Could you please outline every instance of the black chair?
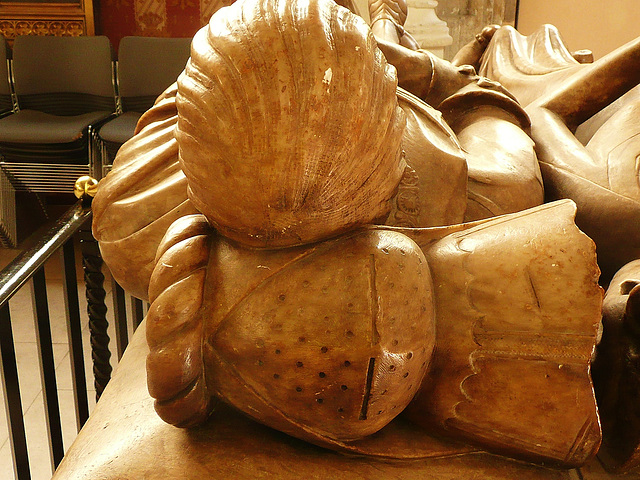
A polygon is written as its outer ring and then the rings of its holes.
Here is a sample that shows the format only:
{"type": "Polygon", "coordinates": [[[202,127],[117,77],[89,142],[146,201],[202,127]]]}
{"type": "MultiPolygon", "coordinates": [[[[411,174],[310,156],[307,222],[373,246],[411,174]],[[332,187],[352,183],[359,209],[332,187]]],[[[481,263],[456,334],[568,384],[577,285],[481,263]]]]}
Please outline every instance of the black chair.
{"type": "Polygon", "coordinates": [[[12,90],[10,82],[9,65],[8,46],[4,38],[0,36],[0,116],[3,116],[11,112],[13,109],[12,90]]]}
{"type": "Polygon", "coordinates": [[[93,153],[90,139],[94,134],[93,130],[114,113],[116,107],[113,74],[112,48],[106,36],[90,37],[19,36],[14,41],[12,63],[13,83],[19,109],[13,114],[0,119],[0,154],[3,158],[0,165],[17,190],[36,192],[72,192],[74,183],[78,176],[88,174],[101,175],[100,156],[93,153]]]}
{"type": "Polygon", "coordinates": [[[168,87],[175,82],[178,76],[184,69],[190,54],[191,38],[169,38],[129,36],[122,39],[119,45],[117,76],[118,94],[121,101],[122,114],[106,123],[99,129],[98,136],[101,143],[102,161],[104,165],[111,164],[118,150],[123,143],[133,136],[137,122],[141,115],[152,106],[157,97],[168,87]]]}
{"type": "MultiPolygon", "coordinates": [[[[6,173],[0,168],[0,246],[6,248],[14,248],[17,244],[17,235],[15,191],[6,173]]],[[[9,56],[9,51],[8,46],[4,38],[0,36],[0,118],[12,114],[14,108],[13,104],[12,87],[10,81],[9,56]]]]}

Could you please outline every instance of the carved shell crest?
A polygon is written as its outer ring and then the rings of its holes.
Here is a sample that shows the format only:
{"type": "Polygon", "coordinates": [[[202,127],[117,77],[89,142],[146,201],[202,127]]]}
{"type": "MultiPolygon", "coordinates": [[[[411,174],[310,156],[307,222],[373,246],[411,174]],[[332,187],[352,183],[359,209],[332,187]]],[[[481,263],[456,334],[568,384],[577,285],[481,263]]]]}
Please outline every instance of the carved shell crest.
{"type": "Polygon", "coordinates": [[[193,42],[190,62],[178,82],[177,104],[179,117],[176,133],[182,166],[188,180],[190,197],[197,207],[222,234],[247,245],[263,247],[276,247],[303,244],[336,235],[353,227],[384,218],[405,166],[400,145],[406,119],[396,100],[396,71],[384,59],[366,22],[329,0],[241,0],[215,13],[208,26],[197,32],[193,42]]]}

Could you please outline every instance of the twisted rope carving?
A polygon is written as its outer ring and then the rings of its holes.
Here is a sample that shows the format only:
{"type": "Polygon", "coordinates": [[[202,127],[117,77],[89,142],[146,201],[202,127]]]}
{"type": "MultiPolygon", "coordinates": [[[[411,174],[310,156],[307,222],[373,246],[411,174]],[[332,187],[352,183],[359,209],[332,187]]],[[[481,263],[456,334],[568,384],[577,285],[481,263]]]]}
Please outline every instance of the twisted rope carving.
{"type": "Polygon", "coordinates": [[[90,340],[93,364],[94,384],[96,391],[96,400],[98,400],[111,377],[112,368],[110,362],[109,337],[107,333],[108,323],[106,316],[107,308],[105,303],[104,276],[101,271],[103,262],[97,247],[97,242],[93,239],[84,238],[81,243],[82,247],[82,260],[86,289],[87,309],[89,320],[90,340]]]}

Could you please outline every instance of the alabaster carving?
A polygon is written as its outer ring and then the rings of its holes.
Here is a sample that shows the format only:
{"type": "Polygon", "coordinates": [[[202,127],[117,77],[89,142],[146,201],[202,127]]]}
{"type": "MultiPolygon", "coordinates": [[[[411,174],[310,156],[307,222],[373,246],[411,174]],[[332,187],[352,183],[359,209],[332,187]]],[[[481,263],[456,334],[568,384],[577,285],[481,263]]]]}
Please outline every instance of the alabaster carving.
{"type": "Polygon", "coordinates": [[[179,116],[176,131],[182,168],[189,182],[189,196],[194,204],[222,234],[244,244],[261,247],[289,246],[312,242],[385,217],[389,214],[388,202],[394,193],[405,166],[400,146],[405,119],[395,97],[396,82],[393,70],[385,61],[364,21],[335,4],[311,5],[304,14],[295,9],[278,13],[277,6],[252,2],[238,2],[216,15],[217,20],[194,36],[191,58],[178,83],[177,107],[179,116]],[[273,28],[273,24],[288,25],[295,24],[295,28],[273,28]],[[332,36],[340,41],[327,42],[332,36]]]}
{"type": "MultiPolygon", "coordinates": [[[[216,37],[208,31],[219,28],[216,20],[197,35],[195,46],[204,52],[199,64],[192,61],[181,81],[182,134],[182,162],[194,185],[189,201],[183,169],[179,167],[175,125],[178,119],[175,86],[141,120],[138,134],[119,152],[110,175],[105,178],[94,207],[96,222],[94,233],[117,281],[137,296],[146,299],[155,250],[170,222],[182,215],[194,212],[200,194],[222,207],[206,215],[220,231],[242,243],[258,246],[296,244],[325,237],[367,222],[416,227],[452,224],[518,211],[542,203],[542,186],[533,144],[526,133],[529,118],[501,86],[479,78],[424,51],[414,51],[378,38],[378,43],[391,63],[397,67],[401,82],[417,96],[398,88],[396,98],[390,94],[389,67],[366,35],[366,26],[349,16],[351,52],[367,53],[372,75],[375,70],[388,89],[385,100],[352,96],[349,90],[362,91],[361,74],[351,66],[366,58],[350,58],[342,81],[332,75],[340,70],[307,51],[303,60],[318,64],[315,78],[323,85],[313,94],[287,97],[284,83],[273,95],[273,105],[238,98],[238,105],[215,108],[207,103],[237,96],[240,83],[228,76],[215,93],[198,95],[209,77],[222,81],[216,74],[221,57],[205,57],[216,37]],[[304,173],[335,182],[310,192],[276,152],[288,152],[290,159],[303,144],[310,148],[304,173]],[[293,106],[305,107],[304,99],[327,103],[310,118],[314,125],[306,128],[307,140],[290,141],[306,114],[297,115],[297,123],[290,120],[293,106]],[[328,132],[323,123],[345,118],[347,112],[353,115],[351,126],[328,132]],[[212,171],[207,159],[225,154],[215,181],[204,180],[212,171]],[[139,221],[123,223],[120,218],[129,215],[129,207],[145,210],[139,221]],[[369,154],[369,176],[358,172],[356,158],[369,154]],[[391,156],[378,165],[374,155],[382,155],[385,148],[403,156],[391,156]],[[251,167],[255,163],[272,162],[269,174],[251,167]],[[270,123],[280,103],[288,115],[278,114],[278,128],[270,123]],[[270,153],[257,151],[260,137],[269,145],[270,153]],[[336,140],[345,128],[356,128],[339,144],[336,140]],[[441,107],[447,121],[424,100],[441,107]],[[269,208],[273,223],[270,227],[264,209],[269,208]],[[283,197],[284,185],[292,187],[290,193],[283,197]],[[254,139],[246,147],[242,141],[243,137],[254,139]],[[317,134],[320,144],[307,141],[317,134]],[[348,206],[337,207],[339,196],[348,206]],[[383,144],[380,139],[386,137],[393,148],[383,144]],[[362,129],[360,144],[353,140],[362,129]],[[353,43],[357,31],[363,38],[353,43]]],[[[281,36],[280,50],[268,50],[280,65],[289,57],[281,36]]],[[[311,81],[308,72],[290,70],[284,65],[280,82],[291,81],[294,72],[311,81]]],[[[254,91],[255,99],[266,97],[268,82],[254,91]]],[[[237,69],[249,68],[239,54],[233,54],[237,69]]],[[[255,76],[244,75],[243,82],[257,81],[255,76]]],[[[303,88],[289,86],[289,92],[303,88]]],[[[380,95],[369,88],[370,95],[380,95]]]]}
{"type": "Polygon", "coordinates": [[[468,65],[477,69],[490,41],[500,25],[489,25],[484,27],[480,33],[476,34],[474,40],[463,46],[455,55],[451,61],[452,65],[459,66],[468,65]]]}
{"type": "MultiPolygon", "coordinates": [[[[575,226],[576,206],[570,199],[545,204],[539,157],[546,169],[561,144],[549,133],[549,146],[542,138],[541,114],[563,112],[562,125],[576,118],[558,95],[523,110],[509,89],[475,74],[474,68],[452,64],[402,44],[402,15],[388,12],[401,4],[378,2],[378,39],[362,21],[330,0],[242,0],[212,16],[211,23],[196,35],[186,71],[141,120],[138,134],[124,146],[95,198],[94,232],[116,279],[151,303],[146,325],[148,389],[160,418],[177,427],[210,426],[231,407],[276,430],[335,451],[395,459],[420,459],[482,451],[566,468],[584,465],[599,450],[602,434],[589,369],[600,328],[602,297],[594,243],[575,226]]],[[[502,28],[489,27],[457,59],[479,62],[483,48],[500,38],[502,28]]],[[[615,111],[595,129],[593,149],[602,136],[615,111]]],[[[593,71],[579,65],[576,72],[605,72],[597,62],[593,71]]],[[[628,110],[619,125],[631,124],[628,110]]]]}
{"type": "MultiPolygon", "coordinates": [[[[438,58],[428,52],[420,50],[416,51],[379,39],[378,43],[388,61],[397,68],[399,85],[439,110],[454,134],[468,166],[467,204],[463,220],[471,221],[521,210],[542,204],[544,198],[542,179],[533,143],[527,132],[529,128],[529,118],[514,98],[497,83],[476,76],[473,68],[459,67],[438,58]]],[[[404,136],[412,134],[411,124],[404,136]]]]}
{"type": "Polygon", "coordinates": [[[175,108],[175,95],[177,88],[174,84],[158,99],[154,107],[142,116],[138,124],[134,139],[122,147],[107,178],[100,185],[100,191],[92,205],[93,215],[93,234],[99,242],[102,255],[108,263],[111,273],[121,286],[137,298],[148,299],[148,284],[155,262],[155,252],[168,227],[179,217],[198,212],[187,198],[187,182],[178,162],[178,147],[174,134],[177,115],[175,108]]]}
{"type": "Polygon", "coordinates": [[[406,0],[371,0],[369,3],[369,13],[371,30],[377,38],[402,45],[412,50],[417,50],[420,48],[418,43],[414,37],[408,32],[403,27],[407,18],[408,8],[406,0]]]}
{"type": "Polygon", "coordinates": [[[95,409],[56,471],[53,480],[132,480],[136,479],[159,480],[173,479],[196,480],[225,478],[240,479],[271,478],[286,479],[306,478],[316,480],[330,479],[407,480],[421,478],[504,480],[574,480],[581,477],[586,480],[612,479],[592,464],[579,470],[565,470],[531,464],[481,452],[462,444],[427,435],[424,429],[414,428],[399,417],[378,433],[363,440],[369,451],[374,451],[380,456],[344,455],[297,440],[252,420],[222,403],[203,426],[192,429],[176,428],[162,421],[155,412],[144,381],[144,363],[149,350],[144,337],[146,320],[139,327],[95,409]],[[425,457],[402,461],[388,461],[389,453],[398,458],[402,450],[425,457]]]}
{"type": "Polygon", "coordinates": [[[200,419],[211,397],[216,397],[285,432],[319,443],[359,439],[380,429],[403,410],[416,392],[434,345],[433,305],[429,270],[421,250],[406,236],[393,232],[369,231],[351,234],[308,247],[273,250],[248,250],[216,234],[198,235],[205,220],[201,217],[185,217],[173,224],[159,250],[158,264],[149,285],[152,303],[147,334],[152,350],[147,362],[151,394],[158,399],[157,410],[168,422],[183,414],[176,424],[189,424],[200,419]],[[192,398],[199,401],[196,420],[189,406],[192,398]],[[413,292],[408,302],[405,291],[413,292]],[[183,235],[172,232],[184,229],[183,235]]]}
{"type": "Polygon", "coordinates": [[[453,130],[463,150],[468,168],[467,206],[464,218],[466,222],[523,210],[543,203],[544,197],[543,183],[533,142],[527,133],[530,126],[529,118],[510,95],[481,80],[476,84],[470,84],[448,97],[438,107],[447,123],[453,130]]]}
{"type": "Polygon", "coordinates": [[[531,130],[544,180],[546,199],[571,198],[578,204],[577,224],[597,243],[599,262],[605,281],[626,263],[640,257],[640,229],[636,220],[640,215],[640,188],[637,163],[637,128],[638,94],[636,87],[640,82],[640,40],[632,41],[592,64],[580,65],[563,44],[556,29],[546,25],[530,37],[524,37],[510,27],[501,27],[494,35],[482,60],[480,72],[500,82],[525,106],[532,123],[531,130]]]}
{"type": "Polygon", "coordinates": [[[428,231],[407,232],[423,249],[431,270],[436,314],[437,348],[421,389],[408,408],[408,418],[419,424],[463,437],[485,448],[535,460],[543,458],[567,465],[581,465],[597,451],[600,443],[600,426],[589,373],[589,365],[599,324],[602,293],[597,283],[599,271],[594,261],[594,244],[572,224],[576,206],[566,200],[490,220],[449,235],[434,243],[428,231]]]}
{"type": "Polygon", "coordinates": [[[588,368],[597,333],[602,296],[597,283],[598,271],[592,242],[573,225],[574,205],[568,201],[473,225],[431,229],[365,230],[309,246],[274,250],[247,249],[212,231],[202,215],[184,217],[173,224],[160,246],[150,288],[151,305],[146,332],[151,352],[147,361],[149,389],[163,420],[184,427],[204,421],[220,399],[265,424],[302,439],[337,449],[367,449],[354,441],[381,430],[407,407],[407,418],[426,428],[467,440],[485,449],[540,461],[546,458],[567,466],[581,465],[596,452],[600,442],[600,431],[588,368]],[[505,247],[514,253],[495,263],[505,247]],[[554,428],[553,440],[547,439],[549,428],[554,428]],[[503,400],[496,409],[496,394],[503,400]],[[513,385],[512,378],[527,379],[513,385]]]}
{"type": "Polygon", "coordinates": [[[638,409],[638,395],[640,391],[638,354],[640,341],[640,260],[636,260],[626,265],[615,274],[605,296],[603,306],[603,334],[597,349],[593,367],[593,375],[603,431],[603,446],[598,457],[610,468],[617,472],[624,472],[640,465],[640,409],[638,409]]]}
{"type": "Polygon", "coordinates": [[[467,208],[467,196],[468,168],[464,153],[454,133],[442,118],[441,113],[404,89],[398,88],[397,92],[398,102],[404,112],[407,125],[403,134],[402,147],[407,166],[391,202],[392,210],[385,224],[403,227],[426,227],[461,223],[464,219],[467,208]]]}
{"type": "Polygon", "coordinates": [[[582,68],[566,47],[557,28],[551,25],[544,25],[529,36],[524,36],[512,27],[506,26],[483,30],[479,46],[469,45],[465,48],[475,53],[480,51],[482,55],[468,55],[458,61],[468,63],[476,67],[479,74],[498,81],[514,95],[522,105],[526,106],[539,97],[554,92],[556,88],[582,68]]]}

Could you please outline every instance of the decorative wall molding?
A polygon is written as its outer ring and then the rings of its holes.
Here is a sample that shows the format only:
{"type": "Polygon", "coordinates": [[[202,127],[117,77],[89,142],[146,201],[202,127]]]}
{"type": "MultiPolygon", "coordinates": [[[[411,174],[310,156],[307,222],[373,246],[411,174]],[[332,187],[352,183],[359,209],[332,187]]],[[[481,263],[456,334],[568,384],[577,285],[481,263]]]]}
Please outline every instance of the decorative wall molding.
{"type": "Polygon", "coordinates": [[[44,35],[67,36],[78,36],[86,34],[87,29],[84,19],[70,20],[54,20],[48,19],[28,20],[20,19],[2,18],[0,21],[0,35],[9,40],[22,35],[44,35]]]}
{"type": "Polygon", "coordinates": [[[10,42],[16,37],[22,35],[44,35],[67,36],[95,35],[93,4],[93,0],[69,0],[63,4],[55,0],[43,1],[33,0],[29,1],[7,0],[0,0],[0,34],[10,42]]]}

